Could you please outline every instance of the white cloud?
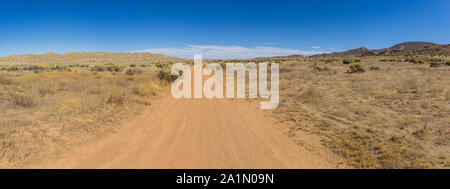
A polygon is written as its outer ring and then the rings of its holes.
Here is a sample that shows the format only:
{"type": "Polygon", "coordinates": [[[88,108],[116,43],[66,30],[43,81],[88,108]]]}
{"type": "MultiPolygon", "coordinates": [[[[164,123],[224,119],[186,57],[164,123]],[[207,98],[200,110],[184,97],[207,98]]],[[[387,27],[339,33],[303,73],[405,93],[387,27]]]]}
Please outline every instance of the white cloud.
{"type": "Polygon", "coordinates": [[[321,47],[319,46],[312,46],[309,48],[318,49],[321,47]]]}
{"type": "Polygon", "coordinates": [[[310,55],[323,53],[327,53],[327,51],[307,51],[285,48],[272,47],[264,46],[248,47],[236,46],[228,46],[206,45],[188,45],[184,47],[160,48],[155,48],[140,50],[135,52],[144,52],[164,54],[174,56],[185,58],[192,58],[196,54],[201,54],[206,59],[234,59],[241,58],[245,59],[250,58],[265,57],[278,56],[282,56],[295,54],[306,55],[310,55]]]}

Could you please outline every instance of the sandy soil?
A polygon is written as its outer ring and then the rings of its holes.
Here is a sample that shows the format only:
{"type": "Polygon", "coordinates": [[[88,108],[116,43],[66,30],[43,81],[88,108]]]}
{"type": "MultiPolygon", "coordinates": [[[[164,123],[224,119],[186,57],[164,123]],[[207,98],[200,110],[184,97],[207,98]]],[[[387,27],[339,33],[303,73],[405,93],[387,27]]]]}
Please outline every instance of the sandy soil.
{"type": "Polygon", "coordinates": [[[336,168],[329,159],[303,148],[295,143],[274,126],[274,122],[264,112],[245,100],[227,99],[175,99],[171,97],[165,97],[155,103],[133,120],[125,123],[118,131],[94,142],[85,144],[62,156],[57,160],[49,160],[30,166],[34,168],[336,168]]]}

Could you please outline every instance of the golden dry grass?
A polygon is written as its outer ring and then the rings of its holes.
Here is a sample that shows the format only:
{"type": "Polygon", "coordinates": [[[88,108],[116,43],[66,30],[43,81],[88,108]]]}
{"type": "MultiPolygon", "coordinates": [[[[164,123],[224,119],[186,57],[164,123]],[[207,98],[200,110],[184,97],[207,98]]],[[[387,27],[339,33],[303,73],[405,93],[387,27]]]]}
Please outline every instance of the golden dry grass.
{"type": "Polygon", "coordinates": [[[320,136],[323,144],[337,154],[346,159],[348,164],[356,168],[450,168],[450,117],[450,94],[448,90],[450,83],[450,75],[448,66],[432,68],[427,64],[414,64],[406,62],[382,62],[369,58],[363,58],[360,63],[367,69],[364,73],[348,73],[349,65],[342,64],[342,61],[325,61],[321,59],[289,60],[281,63],[280,70],[280,105],[274,112],[274,116],[291,126],[289,134],[295,137],[298,130],[320,136]],[[317,69],[318,65],[327,69],[317,69]]]}
{"type": "MultiPolygon", "coordinates": [[[[163,86],[167,84],[159,80],[156,75],[156,68],[151,66],[140,68],[140,73],[130,74],[124,71],[120,72],[100,72],[90,71],[92,67],[74,66],[69,69],[57,70],[22,70],[25,66],[20,67],[19,71],[0,71],[0,132],[0,167],[19,167],[37,161],[45,156],[52,156],[68,150],[77,145],[114,130],[121,119],[134,115],[145,106],[150,105],[150,100],[156,96],[163,86]]],[[[50,68],[50,65],[42,64],[38,66],[50,68]]]]}

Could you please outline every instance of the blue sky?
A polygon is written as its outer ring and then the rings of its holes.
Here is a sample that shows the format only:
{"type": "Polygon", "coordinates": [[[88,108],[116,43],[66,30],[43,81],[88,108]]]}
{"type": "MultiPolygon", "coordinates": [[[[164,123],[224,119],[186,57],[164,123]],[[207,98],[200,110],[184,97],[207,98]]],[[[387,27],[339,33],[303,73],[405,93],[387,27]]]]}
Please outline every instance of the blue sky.
{"type": "Polygon", "coordinates": [[[251,58],[257,56],[267,56],[293,54],[313,54],[323,52],[340,51],[363,46],[371,49],[387,47],[405,41],[427,41],[445,44],[450,43],[450,1],[446,0],[354,0],[266,1],[262,0],[256,1],[213,0],[205,1],[116,1],[112,0],[106,1],[40,1],[2,0],[0,7],[0,56],[30,53],[40,54],[49,51],[60,53],[71,51],[146,52],[161,53],[184,57],[192,57],[191,53],[203,53],[205,58],[251,58]]]}

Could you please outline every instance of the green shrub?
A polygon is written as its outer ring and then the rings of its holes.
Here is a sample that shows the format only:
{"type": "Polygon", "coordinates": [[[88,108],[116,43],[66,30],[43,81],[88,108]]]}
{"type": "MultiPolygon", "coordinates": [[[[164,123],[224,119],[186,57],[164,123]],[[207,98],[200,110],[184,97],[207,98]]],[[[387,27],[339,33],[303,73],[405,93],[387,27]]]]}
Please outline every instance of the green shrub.
{"type": "Polygon", "coordinates": [[[382,62],[391,62],[402,61],[397,59],[391,58],[386,58],[379,60],[382,62]]]}
{"type": "Polygon", "coordinates": [[[353,63],[349,65],[349,72],[351,73],[364,72],[366,71],[363,65],[359,63],[353,63]]]}
{"type": "Polygon", "coordinates": [[[425,62],[425,60],[418,58],[414,60],[413,63],[416,64],[424,64],[425,62]]]}
{"type": "MultiPolygon", "coordinates": [[[[171,71],[166,69],[163,69],[159,70],[157,75],[160,80],[164,80],[169,82],[173,82],[174,80],[178,78],[178,76],[176,75],[171,75],[171,71]]],[[[180,74],[181,76],[181,73],[180,74]]]]}
{"type": "Polygon", "coordinates": [[[106,70],[104,66],[100,65],[95,65],[91,70],[93,71],[102,72],[106,70]]]}
{"type": "Polygon", "coordinates": [[[445,65],[450,66],[450,61],[447,61],[445,64],[445,65]]]}
{"type": "Polygon", "coordinates": [[[104,65],[107,71],[114,72],[119,72],[123,71],[123,66],[117,64],[111,63],[107,63],[104,65]]]}
{"type": "Polygon", "coordinates": [[[329,70],[327,66],[320,66],[315,63],[314,64],[313,68],[314,66],[314,70],[321,71],[328,71],[329,70]]]}
{"type": "Polygon", "coordinates": [[[335,59],[331,58],[325,58],[327,59],[323,59],[322,62],[327,63],[331,63],[335,61],[335,59]]]}
{"type": "Polygon", "coordinates": [[[143,72],[143,70],[139,69],[128,69],[126,72],[127,75],[129,75],[142,74],[143,72]]]}
{"type": "Polygon", "coordinates": [[[102,65],[95,65],[92,69],[92,71],[96,71],[101,72],[105,71],[114,72],[119,72],[123,71],[123,66],[117,64],[111,63],[106,63],[102,65]]]}
{"type": "Polygon", "coordinates": [[[169,64],[167,63],[157,63],[154,65],[158,68],[162,68],[160,69],[164,68],[168,68],[169,66],[169,64]]]}
{"type": "Polygon", "coordinates": [[[69,65],[61,64],[55,64],[57,65],[53,65],[49,68],[52,70],[64,71],[65,70],[70,70],[70,66],[69,65]]]}
{"type": "Polygon", "coordinates": [[[20,69],[16,66],[9,66],[5,69],[8,71],[16,71],[20,69]]]}
{"type": "Polygon", "coordinates": [[[342,64],[349,64],[353,62],[351,59],[350,59],[345,58],[345,60],[344,58],[342,62],[344,63],[342,64]]]}

